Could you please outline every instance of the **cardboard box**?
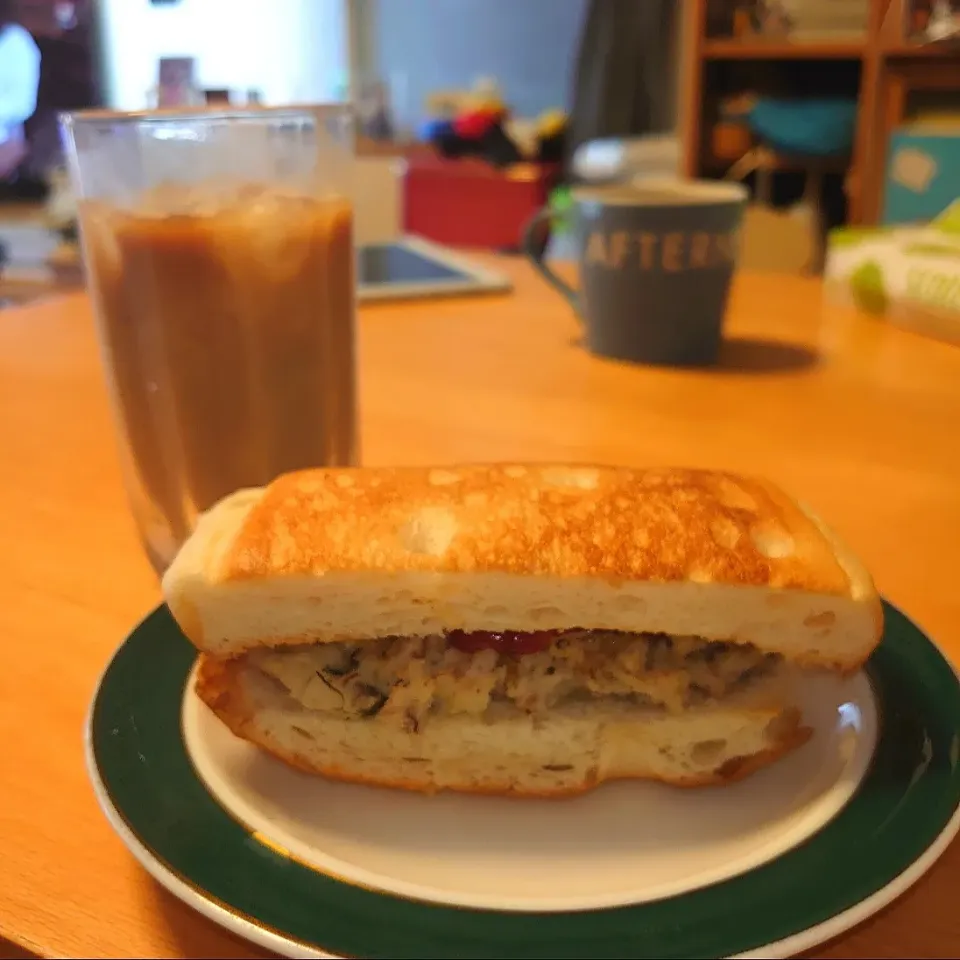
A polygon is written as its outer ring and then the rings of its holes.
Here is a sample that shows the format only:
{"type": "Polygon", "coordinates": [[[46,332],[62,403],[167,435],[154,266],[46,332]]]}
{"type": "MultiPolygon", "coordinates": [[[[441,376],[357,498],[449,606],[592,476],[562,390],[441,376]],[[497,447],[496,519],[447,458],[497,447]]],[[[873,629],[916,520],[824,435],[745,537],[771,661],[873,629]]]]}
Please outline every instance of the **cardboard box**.
{"type": "Polygon", "coordinates": [[[899,129],[891,136],[884,193],[883,225],[927,223],[939,215],[960,196],[960,122],[944,121],[920,123],[899,129]]]}
{"type": "Polygon", "coordinates": [[[862,311],[902,327],[949,342],[960,344],[960,203],[958,199],[930,225],[916,227],[842,228],[831,232],[828,242],[827,260],[824,278],[826,295],[831,301],[855,306],[862,311]]]}

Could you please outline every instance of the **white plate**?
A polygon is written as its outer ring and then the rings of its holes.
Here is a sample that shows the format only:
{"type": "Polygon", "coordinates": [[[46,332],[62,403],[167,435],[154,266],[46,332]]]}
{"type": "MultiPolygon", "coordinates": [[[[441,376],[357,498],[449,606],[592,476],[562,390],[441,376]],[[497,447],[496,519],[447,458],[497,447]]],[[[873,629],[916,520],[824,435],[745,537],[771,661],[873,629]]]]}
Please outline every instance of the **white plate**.
{"type": "Polygon", "coordinates": [[[877,711],[869,684],[862,674],[848,681],[820,677],[804,686],[803,715],[815,734],[806,745],[787,758],[741,782],[718,789],[683,790],[654,783],[611,782],[576,800],[521,800],[452,794],[430,796],[331,782],[299,772],[234,736],[191,691],[184,699],[183,728],[187,750],[201,779],[224,809],[268,843],[321,872],[358,885],[406,897],[474,908],[525,911],[568,911],[636,904],[683,893],[741,874],[775,858],[815,834],[845,806],[865,774],[877,737],[877,711]]]}
{"type": "Polygon", "coordinates": [[[191,693],[195,654],[163,606],[146,618],[120,647],[100,682],[88,722],[86,759],[97,798],[120,839],[158,882],[213,921],[276,952],[293,957],[344,956],[420,960],[662,957],[785,957],[837,936],[892,902],[927,871],[960,829],[960,767],[957,763],[960,693],[956,674],[933,643],[899,611],[886,604],[884,638],[864,674],[844,683],[825,679],[807,687],[806,717],[817,733],[807,746],[737,785],[688,791],[641,783],[608,784],[583,797],[545,802],[448,795],[433,797],[332,783],[298,774],[231,736],[191,693]]]}

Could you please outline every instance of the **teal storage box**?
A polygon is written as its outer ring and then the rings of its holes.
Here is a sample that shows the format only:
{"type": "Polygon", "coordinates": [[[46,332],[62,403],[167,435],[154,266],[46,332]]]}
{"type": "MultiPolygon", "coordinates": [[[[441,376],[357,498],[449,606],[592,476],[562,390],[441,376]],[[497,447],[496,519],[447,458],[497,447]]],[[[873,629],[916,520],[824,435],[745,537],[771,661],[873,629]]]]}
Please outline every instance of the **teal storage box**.
{"type": "Polygon", "coordinates": [[[882,224],[889,225],[929,223],[960,197],[960,123],[943,122],[936,124],[920,124],[899,128],[891,137],[886,175],[882,224]]]}

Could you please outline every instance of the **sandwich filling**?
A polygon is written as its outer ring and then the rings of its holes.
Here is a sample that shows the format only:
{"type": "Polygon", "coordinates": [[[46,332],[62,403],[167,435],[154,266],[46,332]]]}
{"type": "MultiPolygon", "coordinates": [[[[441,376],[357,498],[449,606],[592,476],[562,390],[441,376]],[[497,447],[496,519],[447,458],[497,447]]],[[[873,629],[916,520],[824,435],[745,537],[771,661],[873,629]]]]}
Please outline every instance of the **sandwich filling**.
{"type": "Polygon", "coordinates": [[[304,709],[338,712],[357,719],[381,717],[416,733],[431,716],[465,714],[480,717],[504,705],[537,717],[568,704],[605,700],[675,712],[721,699],[777,672],[783,659],[746,644],[657,634],[588,630],[571,630],[540,633],[462,633],[417,637],[392,637],[361,642],[315,643],[252,651],[245,655],[251,665],[274,680],[304,709]]]}

